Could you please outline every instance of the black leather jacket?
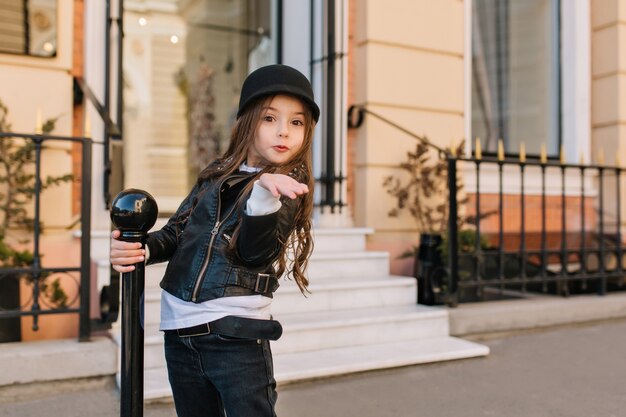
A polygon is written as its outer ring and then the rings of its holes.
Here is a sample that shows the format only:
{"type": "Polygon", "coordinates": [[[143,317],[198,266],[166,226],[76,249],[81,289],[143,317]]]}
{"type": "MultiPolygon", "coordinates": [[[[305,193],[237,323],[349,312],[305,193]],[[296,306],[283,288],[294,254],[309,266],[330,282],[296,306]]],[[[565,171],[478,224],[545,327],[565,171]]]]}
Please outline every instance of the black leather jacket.
{"type": "MultiPolygon", "coordinates": [[[[220,190],[224,182],[210,180],[196,185],[164,227],[160,230],[149,234],[146,243],[149,249],[149,264],[170,261],[160,286],[169,293],[183,300],[198,303],[222,297],[260,294],[270,297],[279,286],[273,265],[283,244],[292,232],[294,214],[300,199],[282,198],[282,207],[275,213],[259,216],[250,216],[232,202],[225,210],[221,210],[220,190]],[[226,250],[237,224],[241,224],[236,251],[226,250]],[[198,200],[190,215],[187,210],[198,200]],[[222,219],[219,215],[220,211],[225,213],[222,219]]],[[[254,174],[238,173],[229,177],[226,181],[236,180],[254,174]]]]}

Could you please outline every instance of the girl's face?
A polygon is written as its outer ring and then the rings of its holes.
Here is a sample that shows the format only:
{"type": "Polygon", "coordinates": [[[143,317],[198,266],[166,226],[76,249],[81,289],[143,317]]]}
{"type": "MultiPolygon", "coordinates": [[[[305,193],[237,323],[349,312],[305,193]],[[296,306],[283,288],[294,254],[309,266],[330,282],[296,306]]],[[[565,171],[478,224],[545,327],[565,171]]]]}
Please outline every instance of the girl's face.
{"type": "Polygon", "coordinates": [[[305,135],[305,107],[299,99],[286,95],[277,95],[263,107],[261,119],[257,128],[253,145],[248,149],[247,166],[261,167],[267,164],[281,165],[287,162],[299,151],[303,144],[305,135]]]}

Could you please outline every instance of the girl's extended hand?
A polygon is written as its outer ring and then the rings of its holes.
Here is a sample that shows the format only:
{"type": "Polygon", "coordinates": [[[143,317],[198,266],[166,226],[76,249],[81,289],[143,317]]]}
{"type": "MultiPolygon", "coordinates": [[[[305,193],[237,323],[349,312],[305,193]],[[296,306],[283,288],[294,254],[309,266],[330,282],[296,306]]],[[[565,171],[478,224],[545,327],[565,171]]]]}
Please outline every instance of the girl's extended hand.
{"type": "Polygon", "coordinates": [[[141,248],[141,243],[137,242],[127,242],[119,240],[120,232],[119,230],[114,230],[111,235],[112,239],[111,241],[110,260],[115,270],[121,273],[133,271],[135,269],[134,264],[136,263],[143,262],[145,257],[145,250],[141,248]]]}
{"type": "Polygon", "coordinates": [[[260,176],[259,185],[272,193],[275,197],[279,197],[281,195],[294,199],[299,195],[303,195],[309,191],[308,186],[295,180],[295,179],[286,175],[265,173],[260,176]]]}

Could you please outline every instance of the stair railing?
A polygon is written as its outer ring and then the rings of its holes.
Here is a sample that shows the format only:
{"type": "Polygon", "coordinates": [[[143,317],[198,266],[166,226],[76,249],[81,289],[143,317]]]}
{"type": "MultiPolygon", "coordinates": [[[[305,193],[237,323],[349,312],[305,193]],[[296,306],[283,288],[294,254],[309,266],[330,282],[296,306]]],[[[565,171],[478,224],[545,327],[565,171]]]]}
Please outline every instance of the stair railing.
{"type": "MultiPolygon", "coordinates": [[[[26,316],[32,316],[33,320],[32,329],[36,332],[39,328],[39,317],[43,315],[58,314],[79,314],[79,341],[89,340],[91,330],[90,307],[90,251],[92,140],[87,137],[72,137],[43,134],[27,134],[0,132],[0,140],[7,141],[18,139],[30,141],[34,144],[34,173],[32,243],[32,260],[28,266],[0,268],[0,280],[9,279],[17,280],[18,303],[10,308],[0,308],[0,319],[15,319],[26,316]],[[42,160],[42,152],[45,143],[66,142],[80,145],[82,150],[80,178],[81,182],[81,202],[80,221],[81,227],[80,266],[48,267],[43,266],[40,239],[42,231],[41,222],[41,194],[44,187],[41,176],[42,160]],[[55,302],[55,294],[59,295],[58,283],[52,286],[53,277],[69,277],[62,282],[77,282],[76,296],[63,302],[55,302]],[[25,302],[21,302],[19,290],[32,286],[30,298],[25,302]],[[80,273],[78,281],[73,277],[73,273],[80,273]],[[30,310],[23,309],[30,304],[30,310]],[[78,307],[73,307],[78,299],[78,307]]],[[[5,281],[2,291],[6,293],[8,285],[5,281]]]]}

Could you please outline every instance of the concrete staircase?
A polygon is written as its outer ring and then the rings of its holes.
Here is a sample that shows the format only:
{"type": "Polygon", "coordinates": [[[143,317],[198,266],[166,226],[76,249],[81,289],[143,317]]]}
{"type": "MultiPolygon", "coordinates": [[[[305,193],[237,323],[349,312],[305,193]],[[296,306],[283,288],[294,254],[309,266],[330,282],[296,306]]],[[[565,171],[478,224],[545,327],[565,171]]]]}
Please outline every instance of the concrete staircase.
{"type": "MultiPolygon", "coordinates": [[[[341,228],[341,229],[315,229],[315,250],[310,262],[309,272],[311,293],[305,299],[293,281],[282,279],[272,306],[273,316],[283,324],[284,332],[280,340],[272,343],[276,379],[279,384],[362,371],[487,355],[489,351],[487,347],[449,336],[448,312],[445,308],[429,307],[416,304],[416,282],[414,278],[389,275],[389,256],[386,252],[365,252],[365,239],[369,229],[341,228]]],[[[158,331],[160,302],[160,291],[158,284],[164,272],[164,264],[147,267],[146,286],[145,380],[145,399],[152,399],[170,396],[163,351],[162,334],[158,331]]]]}

